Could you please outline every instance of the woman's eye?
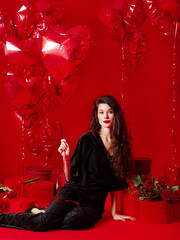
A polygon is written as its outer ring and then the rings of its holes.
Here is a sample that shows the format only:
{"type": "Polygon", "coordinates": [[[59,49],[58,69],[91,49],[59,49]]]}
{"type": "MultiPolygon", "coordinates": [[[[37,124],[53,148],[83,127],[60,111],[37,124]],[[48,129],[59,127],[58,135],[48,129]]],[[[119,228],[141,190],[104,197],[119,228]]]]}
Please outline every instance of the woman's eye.
{"type": "Polygon", "coordinates": [[[103,114],[103,112],[99,112],[99,114],[103,114]]]}
{"type": "Polygon", "coordinates": [[[111,110],[108,112],[111,114],[114,112],[111,110]]]}

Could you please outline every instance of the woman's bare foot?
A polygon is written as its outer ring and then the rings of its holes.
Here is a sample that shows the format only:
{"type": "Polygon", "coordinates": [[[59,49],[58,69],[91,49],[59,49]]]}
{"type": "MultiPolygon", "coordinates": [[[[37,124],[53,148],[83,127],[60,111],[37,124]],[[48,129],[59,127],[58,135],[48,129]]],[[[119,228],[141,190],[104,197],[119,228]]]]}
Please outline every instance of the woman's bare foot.
{"type": "Polygon", "coordinates": [[[32,214],[37,214],[42,212],[43,214],[45,211],[46,210],[41,210],[37,208],[33,208],[31,211],[32,214]]]}

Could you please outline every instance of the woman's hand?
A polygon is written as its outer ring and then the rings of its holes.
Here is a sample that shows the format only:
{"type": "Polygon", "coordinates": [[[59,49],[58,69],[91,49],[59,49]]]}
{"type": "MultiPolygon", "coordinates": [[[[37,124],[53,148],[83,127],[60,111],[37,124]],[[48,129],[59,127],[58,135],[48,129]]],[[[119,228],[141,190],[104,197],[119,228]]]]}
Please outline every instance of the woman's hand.
{"type": "Polygon", "coordinates": [[[31,213],[35,215],[39,213],[44,213],[45,211],[46,210],[41,210],[37,208],[33,208],[31,211],[31,213]]]}
{"type": "Polygon", "coordinates": [[[63,158],[63,160],[67,160],[67,159],[69,156],[70,149],[68,144],[66,140],[65,139],[61,139],[61,144],[59,148],[58,149],[58,150],[62,156],[63,158]]]}
{"type": "Polygon", "coordinates": [[[121,215],[114,213],[116,214],[112,214],[113,219],[115,220],[119,220],[123,221],[130,220],[135,221],[136,219],[130,216],[121,215]]]}
{"type": "Polygon", "coordinates": [[[70,175],[68,167],[68,162],[70,150],[69,146],[65,139],[61,139],[61,144],[59,148],[58,147],[58,151],[59,151],[63,158],[63,169],[65,178],[67,182],[70,180],[70,175]]]}

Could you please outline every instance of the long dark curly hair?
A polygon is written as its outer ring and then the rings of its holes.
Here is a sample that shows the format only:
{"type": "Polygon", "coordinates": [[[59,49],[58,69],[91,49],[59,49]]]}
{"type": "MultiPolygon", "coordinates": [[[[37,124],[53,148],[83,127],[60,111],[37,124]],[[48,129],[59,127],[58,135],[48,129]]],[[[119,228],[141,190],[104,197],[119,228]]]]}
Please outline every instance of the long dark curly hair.
{"type": "Polygon", "coordinates": [[[110,165],[113,170],[115,175],[117,179],[122,179],[126,177],[127,177],[129,171],[130,171],[132,159],[131,148],[130,140],[130,136],[128,133],[127,126],[124,118],[123,111],[119,104],[115,98],[109,95],[106,95],[99,98],[94,102],[93,109],[93,115],[90,126],[92,133],[93,134],[94,134],[100,130],[101,126],[99,123],[98,118],[98,108],[99,104],[103,103],[108,104],[113,111],[114,115],[114,120],[113,125],[111,131],[111,137],[112,145],[111,150],[112,148],[113,155],[110,159],[110,165]]]}

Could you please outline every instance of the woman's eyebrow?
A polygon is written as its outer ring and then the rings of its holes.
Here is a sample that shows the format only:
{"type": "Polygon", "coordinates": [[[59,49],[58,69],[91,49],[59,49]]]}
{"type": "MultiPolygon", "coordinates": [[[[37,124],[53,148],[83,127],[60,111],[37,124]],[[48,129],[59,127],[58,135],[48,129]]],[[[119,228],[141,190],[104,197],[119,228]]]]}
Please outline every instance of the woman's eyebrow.
{"type": "MultiPolygon", "coordinates": [[[[105,111],[103,109],[99,109],[98,111],[105,111]]],[[[110,107],[108,110],[107,108],[107,111],[112,110],[110,107]]]]}

